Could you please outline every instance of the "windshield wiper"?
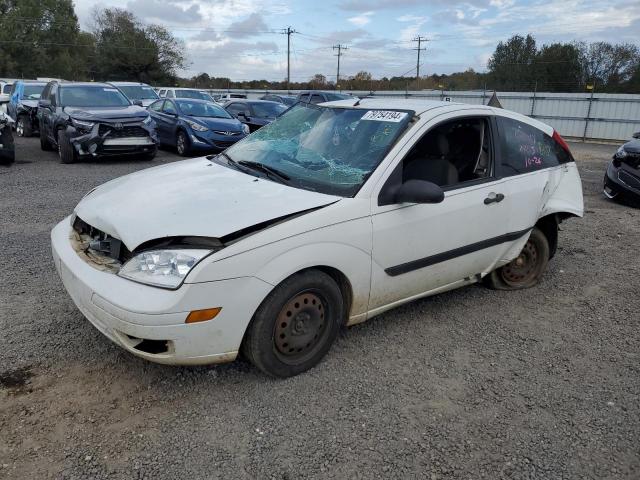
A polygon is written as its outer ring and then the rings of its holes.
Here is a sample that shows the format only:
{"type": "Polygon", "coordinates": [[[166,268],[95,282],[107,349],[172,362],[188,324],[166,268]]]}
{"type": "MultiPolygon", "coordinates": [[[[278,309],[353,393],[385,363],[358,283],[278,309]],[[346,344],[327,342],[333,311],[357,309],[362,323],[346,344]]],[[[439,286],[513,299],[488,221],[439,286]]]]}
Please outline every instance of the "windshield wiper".
{"type": "Polygon", "coordinates": [[[281,181],[289,181],[290,177],[284,173],[279,170],[275,168],[262,163],[253,161],[240,160],[237,163],[248,168],[261,171],[272,177],[277,177],[281,181]]]}

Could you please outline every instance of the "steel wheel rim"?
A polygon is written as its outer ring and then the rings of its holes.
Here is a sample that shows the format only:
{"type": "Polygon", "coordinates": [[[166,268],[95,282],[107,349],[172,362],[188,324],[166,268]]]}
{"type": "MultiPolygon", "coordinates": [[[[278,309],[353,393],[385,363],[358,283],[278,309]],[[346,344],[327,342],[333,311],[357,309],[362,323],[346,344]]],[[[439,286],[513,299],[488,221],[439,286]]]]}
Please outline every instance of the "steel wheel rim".
{"type": "Polygon", "coordinates": [[[526,285],[535,279],[537,273],[539,260],[539,253],[535,244],[530,240],[528,240],[518,257],[503,267],[500,271],[502,279],[505,283],[511,286],[515,286],[526,285]]]}
{"type": "Polygon", "coordinates": [[[294,364],[304,361],[316,353],[329,332],[329,323],[327,303],[318,291],[306,291],[297,294],[290,299],[282,308],[276,319],[276,323],[274,327],[274,349],[277,355],[283,362],[294,364]]]}
{"type": "Polygon", "coordinates": [[[24,132],[24,127],[23,122],[21,119],[17,121],[16,128],[16,132],[18,135],[19,136],[23,136],[24,132]]]}
{"type": "Polygon", "coordinates": [[[185,149],[185,139],[183,134],[179,134],[177,140],[177,150],[179,154],[183,154],[185,149]]]}

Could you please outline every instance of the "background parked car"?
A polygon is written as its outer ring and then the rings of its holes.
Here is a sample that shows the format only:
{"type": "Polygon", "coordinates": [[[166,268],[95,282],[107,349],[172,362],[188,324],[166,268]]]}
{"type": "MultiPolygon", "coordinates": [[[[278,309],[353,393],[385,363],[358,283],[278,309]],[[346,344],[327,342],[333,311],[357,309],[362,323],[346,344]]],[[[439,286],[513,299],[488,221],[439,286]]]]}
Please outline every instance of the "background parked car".
{"type": "Polygon", "coordinates": [[[53,81],[47,84],[39,101],[38,112],[41,148],[47,151],[57,146],[61,163],[72,163],[80,157],[92,156],[94,157],[137,154],[146,159],[152,159],[156,153],[158,140],[153,119],[144,108],[132,104],[118,89],[107,83],[82,83],[53,81]]]}
{"type": "Polygon", "coordinates": [[[147,108],[150,104],[159,99],[158,95],[150,85],[138,82],[108,82],[112,85],[116,87],[133,103],[147,108]]]}
{"type": "Polygon", "coordinates": [[[160,98],[188,98],[209,101],[214,102],[213,97],[205,91],[203,90],[187,88],[169,88],[167,89],[161,89],[158,93],[160,98]]]}
{"type": "Polygon", "coordinates": [[[28,137],[39,131],[37,112],[39,99],[46,85],[46,82],[29,81],[17,80],[11,88],[10,100],[7,106],[7,114],[15,120],[14,128],[18,136],[28,137]]]}
{"type": "Polygon", "coordinates": [[[326,102],[342,100],[352,99],[356,100],[358,98],[350,95],[334,92],[312,91],[302,91],[297,96],[297,101],[305,103],[311,103],[316,104],[326,102]]]}
{"type": "Polygon", "coordinates": [[[231,100],[238,99],[247,99],[247,95],[246,94],[234,93],[227,93],[223,94],[217,95],[215,101],[220,104],[224,104],[231,100]]]}
{"type": "Polygon", "coordinates": [[[247,100],[237,99],[227,102],[224,106],[225,110],[240,121],[249,127],[249,131],[252,132],[271,122],[289,107],[280,103],[261,100],[247,100]]]}
{"type": "Polygon", "coordinates": [[[175,147],[180,155],[188,155],[196,150],[203,151],[221,151],[245,137],[249,132],[249,128],[230,115],[220,106],[213,102],[196,99],[162,99],[155,102],[149,107],[149,111],[157,126],[160,144],[175,147]]]}
{"type": "Polygon", "coordinates": [[[9,101],[10,95],[9,95],[13,82],[12,80],[8,80],[0,80],[0,111],[6,111],[6,105],[9,101]]]}
{"type": "Polygon", "coordinates": [[[633,139],[620,147],[609,164],[607,168],[604,180],[604,192],[607,197],[611,199],[620,199],[636,207],[640,207],[640,132],[633,134],[633,139]]]}
{"type": "Polygon", "coordinates": [[[0,110],[0,164],[6,165],[15,162],[15,149],[12,130],[13,119],[0,110]]]}
{"type": "Polygon", "coordinates": [[[285,95],[267,94],[261,97],[262,100],[278,102],[283,104],[287,106],[291,106],[297,102],[297,97],[294,95],[285,95]]]}

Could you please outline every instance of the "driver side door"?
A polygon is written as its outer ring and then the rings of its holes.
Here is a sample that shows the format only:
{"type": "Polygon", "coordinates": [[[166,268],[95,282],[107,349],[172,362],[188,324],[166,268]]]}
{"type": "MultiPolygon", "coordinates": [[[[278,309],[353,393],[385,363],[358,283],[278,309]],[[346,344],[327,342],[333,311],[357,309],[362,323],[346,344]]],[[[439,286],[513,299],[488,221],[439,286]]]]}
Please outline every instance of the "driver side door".
{"type": "MultiPolygon", "coordinates": [[[[429,132],[446,122],[455,122],[460,113],[444,115],[426,124],[414,138],[419,137],[414,143],[409,142],[398,156],[397,163],[388,169],[391,173],[380,183],[379,196],[375,190],[372,200],[373,252],[371,293],[369,307],[370,314],[376,314],[405,301],[477,281],[497,263],[508,246],[513,234],[508,231],[509,200],[504,179],[497,178],[493,175],[496,155],[495,122],[483,112],[483,116],[477,116],[489,129],[484,135],[487,139],[484,177],[470,180],[444,180],[440,178],[421,178],[439,184],[444,191],[444,200],[439,203],[425,204],[397,203],[386,194],[387,190],[397,188],[397,182],[405,182],[411,178],[403,178],[403,169],[407,169],[405,162],[429,141],[429,132]]],[[[433,156],[434,161],[444,162],[449,154],[443,147],[441,154],[433,156]]]]}

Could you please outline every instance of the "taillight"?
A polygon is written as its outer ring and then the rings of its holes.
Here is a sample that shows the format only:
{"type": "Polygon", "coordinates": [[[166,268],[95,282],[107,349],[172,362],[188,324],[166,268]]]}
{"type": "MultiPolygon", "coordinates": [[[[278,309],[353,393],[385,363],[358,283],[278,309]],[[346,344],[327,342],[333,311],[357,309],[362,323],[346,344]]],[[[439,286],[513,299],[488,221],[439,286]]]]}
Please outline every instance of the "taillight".
{"type": "Polygon", "coordinates": [[[568,145],[558,132],[554,130],[552,137],[571,157],[571,152],[568,145]]]}

